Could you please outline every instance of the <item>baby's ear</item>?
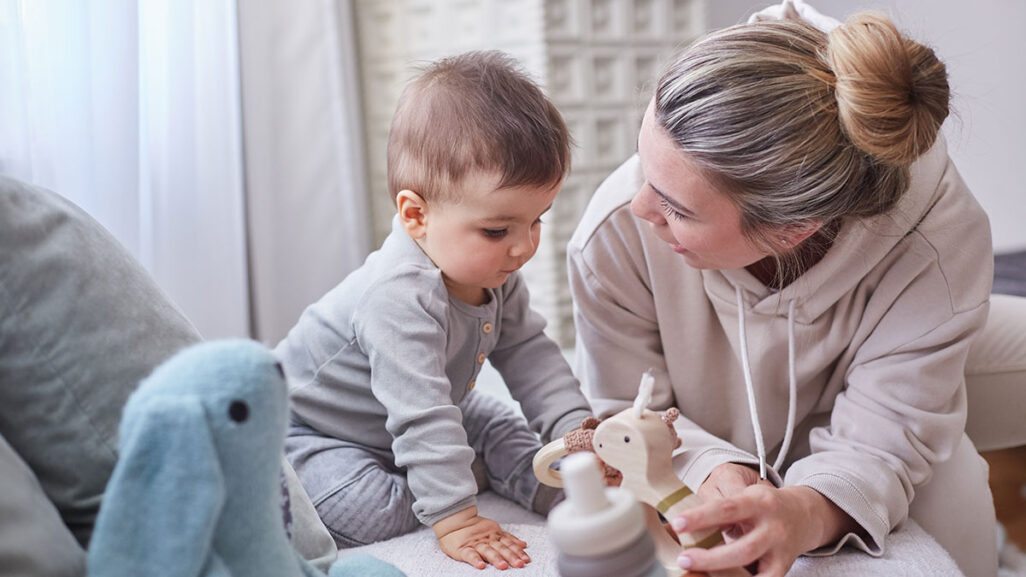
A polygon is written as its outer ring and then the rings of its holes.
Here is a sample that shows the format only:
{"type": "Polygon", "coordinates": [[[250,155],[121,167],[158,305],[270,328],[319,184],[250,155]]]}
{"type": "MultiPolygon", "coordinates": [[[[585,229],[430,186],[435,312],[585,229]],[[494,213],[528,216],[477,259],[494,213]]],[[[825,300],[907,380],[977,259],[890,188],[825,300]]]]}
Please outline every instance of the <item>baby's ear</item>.
{"type": "Polygon", "coordinates": [[[396,195],[396,202],[399,218],[404,228],[412,239],[417,239],[422,238],[426,233],[427,202],[417,193],[408,189],[403,189],[396,195]]]}

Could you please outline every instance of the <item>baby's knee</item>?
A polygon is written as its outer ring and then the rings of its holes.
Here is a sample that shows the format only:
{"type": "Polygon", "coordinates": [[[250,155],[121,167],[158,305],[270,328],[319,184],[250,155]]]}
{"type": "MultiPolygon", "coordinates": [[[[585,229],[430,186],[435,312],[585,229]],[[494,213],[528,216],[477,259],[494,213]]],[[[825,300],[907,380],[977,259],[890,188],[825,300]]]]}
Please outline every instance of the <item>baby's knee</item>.
{"type": "Polygon", "coordinates": [[[392,476],[382,470],[377,474],[367,474],[354,482],[340,488],[314,505],[317,511],[339,548],[350,548],[381,541],[411,532],[421,526],[412,509],[414,498],[405,483],[396,483],[392,476]]]}

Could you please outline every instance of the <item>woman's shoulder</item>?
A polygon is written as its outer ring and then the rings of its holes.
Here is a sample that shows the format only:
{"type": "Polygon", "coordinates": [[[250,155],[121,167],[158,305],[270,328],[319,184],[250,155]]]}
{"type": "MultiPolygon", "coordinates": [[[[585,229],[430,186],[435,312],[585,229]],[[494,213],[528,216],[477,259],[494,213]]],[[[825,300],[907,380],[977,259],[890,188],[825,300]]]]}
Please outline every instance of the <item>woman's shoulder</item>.
{"type": "MultiPolygon", "coordinates": [[[[918,241],[928,256],[934,261],[947,286],[953,310],[973,309],[989,297],[993,276],[993,244],[988,216],[960,175],[952,159],[945,154],[926,180],[935,190],[929,207],[915,226],[915,234],[910,236],[918,241]]],[[[914,185],[917,174],[913,174],[914,185]]]]}
{"type": "Polygon", "coordinates": [[[592,196],[580,220],[570,241],[570,250],[581,250],[592,241],[595,235],[605,229],[619,229],[626,226],[635,227],[629,207],[631,200],[643,182],[638,156],[635,154],[626,160],[601,183],[592,196]]]}
{"type": "Polygon", "coordinates": [[[989,245],[991,241],[988,220],[985,212],[960,174],[948,151],[946,140],[940,136],[936,145],[912,166],[910,187],[908,195],[919,200],[923,207],[916,219],[917,230],[930,236],[946,233],[960,235],[968,233],[982,244],[989,245]]]}

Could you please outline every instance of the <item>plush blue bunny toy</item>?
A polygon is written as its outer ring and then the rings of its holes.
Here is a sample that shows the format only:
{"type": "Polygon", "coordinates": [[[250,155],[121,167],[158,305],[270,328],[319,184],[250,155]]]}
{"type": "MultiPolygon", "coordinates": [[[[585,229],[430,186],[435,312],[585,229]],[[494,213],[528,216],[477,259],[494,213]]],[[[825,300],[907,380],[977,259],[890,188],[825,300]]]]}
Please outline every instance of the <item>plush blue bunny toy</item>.
{"type": "MultiPolygon", "coordinates": [[[[287,419],[287,387],[281,367],[266,347],[248,339],[200,343],[184,350],[157,368],[135,391],[125,406],[120,431],[120,456],[105,493],[88,553],[88,573],[95,577],[192,577],[197,576],[278,577],[323,576],[294,551],[285,532],[281,502],[280,465],[287,419]]],[[[370,556],[347,556],[336,561],[329,570],[330,577],[403,577],[403,572],[370,556]]]]}

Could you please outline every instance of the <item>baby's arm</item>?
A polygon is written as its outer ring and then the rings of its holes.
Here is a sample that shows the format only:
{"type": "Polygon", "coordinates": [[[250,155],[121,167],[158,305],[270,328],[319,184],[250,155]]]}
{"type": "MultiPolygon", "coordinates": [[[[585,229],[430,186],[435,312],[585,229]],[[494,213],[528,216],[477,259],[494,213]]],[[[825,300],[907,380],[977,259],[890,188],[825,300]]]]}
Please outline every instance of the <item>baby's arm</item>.
{"type": "Polygon", "coordinates": [[[455,560],[464,562],[478,569],[485,569],[488,563],[500,570],[505,570],[511,566],[522,569],[531,559],[524,551],[527,543],[503,530],[495,521],[479,516],[477,506],[471,506],[444,518],[434,524],[433,528],[443,552],[455,560]]]}
{"type": "Polygon", "coordinates": [[[499,341],[489,355],[490,361],[501,375],[511,394],[520,404],[532,430],[540,434],[543,442],[549,442],[580,426],[584,419],[592,415],[591,408],[558,345],[544,334],[545,320],[529,306],[529,296],[521,278],[517,274],[503,288],[504,303],[499,341]]]}

